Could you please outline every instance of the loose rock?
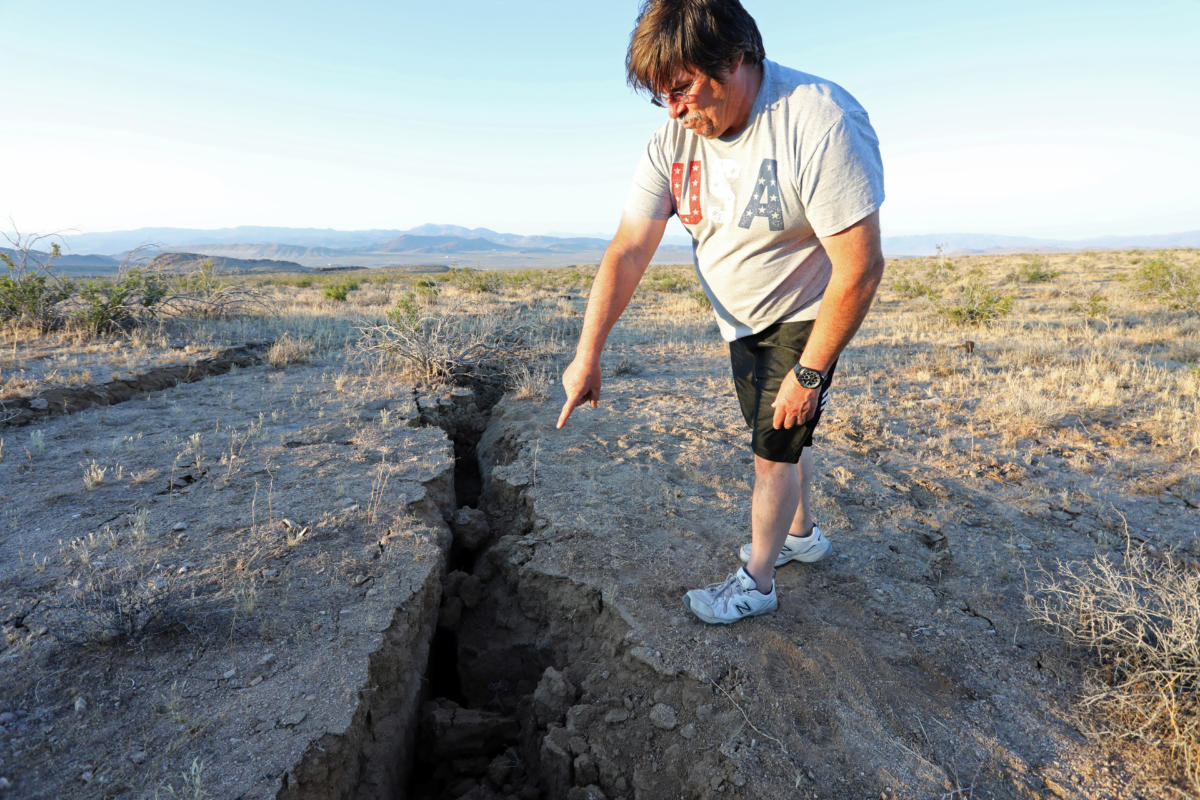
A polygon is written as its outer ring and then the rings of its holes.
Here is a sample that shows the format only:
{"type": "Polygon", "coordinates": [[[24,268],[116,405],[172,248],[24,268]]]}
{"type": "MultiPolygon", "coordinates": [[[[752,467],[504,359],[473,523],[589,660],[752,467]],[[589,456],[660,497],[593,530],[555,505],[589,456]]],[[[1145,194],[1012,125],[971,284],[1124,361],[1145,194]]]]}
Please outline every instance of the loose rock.
{"type": "Polygon", "coordinates": [[[488,539],[490,535],[490,528],[487,518],[483,512],[478,509],[467,507],[462,507],[456,512],[454,518],[454,529],[457,542],[469,550],[478,550],[488,539]]]}
{"type": "Polygon", "coordinates": [[[547,667],[534,693],[532,706],[535,718],[540,726],[562,719],[575,697],[575,689],[561,672],[552,667],[547,667]]]}
{"type": "Polygon", "coordinates": [[[661,729],[666,730],[673,730],[677,725],[677,718],[675,710],[671,707],[662,703],[658,703],[650,711],[649,718],[652,724],[661,729]]]}

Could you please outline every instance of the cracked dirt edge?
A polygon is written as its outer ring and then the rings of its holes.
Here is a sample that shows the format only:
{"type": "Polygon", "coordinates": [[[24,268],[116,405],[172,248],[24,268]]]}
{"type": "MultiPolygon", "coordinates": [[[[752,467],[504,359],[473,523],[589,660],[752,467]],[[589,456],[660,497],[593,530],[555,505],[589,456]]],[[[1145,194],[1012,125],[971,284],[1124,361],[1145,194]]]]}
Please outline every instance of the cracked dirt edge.
{"type": "MultiPolygon", "coordinates": [[[[358,703],[344,732],[328,732],[311,741],[298,761],[285,774],[273,796],[281,800],[323,800],[349,797],[378,800],[400,796],[412,765],[419,707],[425,691],[427,661],[436,626],[451,535],[444,517],[454,507],[453,462],[434,478],[421,484],[425,494],[405,508],[409,518],[428,528],[436,538],[440,557],[410,594],[397,603],[397,598],[380,597],[377,602],[391,605],[389,622],[381,632],[379,644],[368,656],[367,677],[357,694],[358,703]]],[[[387,548],[388,532],[378,542],[380,549],[387,548]]],[[[408,424],[421,427],[419,419],[412,417],[408,424]]]]}
{"type": "Polygon", "coordinates": [[[130,399],[143,393],[163,390],[181,383],[193,382],[208,376],[226,373],[233,367],[247,367],[261,362],[270,342],[252,342],[221,350],[215,355],[192,363],[158,367],[125,379],[115,379],[102,384],[76,387],[54,387],[31,397],[18,397],[0,403],[0,427],[22,425],[56,415],[72,413],[93,407],[113,405],[130,399]]]}

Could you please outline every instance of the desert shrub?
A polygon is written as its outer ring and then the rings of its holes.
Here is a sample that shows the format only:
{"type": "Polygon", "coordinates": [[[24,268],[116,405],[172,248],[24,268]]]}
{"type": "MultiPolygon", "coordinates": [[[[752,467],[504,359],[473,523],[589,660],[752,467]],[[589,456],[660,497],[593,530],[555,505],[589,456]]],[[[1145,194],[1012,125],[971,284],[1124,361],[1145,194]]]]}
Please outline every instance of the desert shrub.
{"type": "Polygon", "coordinates": [[[1070,306],[1071,311],[1084,314],[1090,318],[1105,317],[1111,313],[1111,309],[1101,294],[1096,292],[1092,292],[1084,300],[1072,302],[1070,306]]]}
{"type": "Polygon", "coordinates": [[[491,293],[497,291],[502,281],[498,276],[479,270],[466,267],[448,270],[444,279],[446,283],[468,292],[477,293],[491,293]]]}
{"type": "Polygon", "coordinates": [[[77,323],[93,334],[103,334],[129,329],[155,314],[158,306],[169,294],[166,281],[160,273],[145,273],[135,268],[123,273],[113,280],[100,279],[87,282],[80,287],[74,305],[72,316],[77,323]]]}
{"type": "Polygon", "coordinates": [[[1200,309],[1200,273],[1194,268],[1186,268],[1175,263],[1172,259],[1166,257],[1150,258],[1142,263],[1133,275],[1134,284],[1139,290],[1163,300],[1173,309],[1200,309]]]}
{"type": "Polygon", "coordinates": [[[428,302],[438,295],[439,291],[439,282],[430,278],[419,278],[412,283],[412,294],[421,301],[428,302]]]}
{"type": "Polygon", "coordinates": [[[696,289],[688,292],[688,297],[698,305],[702,309],[711,310],[712,306],[711,302],[706,292],[701,289],[696,289]]]}
{"type": "Polygon", "coordinates": [[[205,260],[198,269],[186,274],[164,278],[166,293],[156,306],[161,315],[179,317],[190,317],[204,319],[218,319],[234,317],[254,310],[264,310],[267,304],[262,292],[244,281],[237,282],[218,275],[212,262],[205,260]]]}
{"type": "Polygon", "coordinates": [[[31,325],[40,332],[51,330],[62,323],[57,310],[58,304],[71,297],[74,291],[72,282],[55,274],[51,266],[52,259],[62,255],[58,243],[53,243],[49,254],[44,259],[36,255],[31,247],[34,242],[14,241],[16,258],[5,252],[0,252],[0,262],[4,268],[4,274],[0,274],[0,321],[31,325]]]}
{"type": "Polygon", "coordinates": [[[958,268],[950,258],[944,254],[943,249],[939,244],[936,257],[912,263],[911,267],[896,270],[889,279],[893,288],[903,297],[910,299],[925,297],[936,303],[940,295],[940,288],[953,282],[957,277],[958,268]]]}
{"type": "Polygon", "coordinates": [[[935,307],[939,313],[954,323],[962,325],[990,324],[1011,311],[1013,299],[1012,294],[1006,294],[985,284],[980,276],[976,275],[970,278],[954,292],[948,296],[935,301],[935,307]]]}
{"type": "Polygon", "coordinates": [[[905,271],[896,274],[891,282],[894,289],[903,297],[910,299],[921,297],[927,297],[933,299],[938,294],[928,283],[905,271]]]}
{"type": "Polygon", "coordinates": [[[168,570],[154,570],[145,566],[124,565],[110,568],[90,566],[69,586],[64,596],[48,608],[47,627],[56,638],[68,643],[82,645],[114,644],[135,641],[187,627],[187,621],[196,606],[194,595],[185,589],[177,576],[168,570]]]}
{"type": "Polygon", "coordinates": [[[419,305],[410,294],[390,311],[384,323],[361,328],[360,348],[367,353],[395,362],[404,373],[418,379],[450,382],[472,378],[505,380],[517,365],[526,360],[531,350],[529,332],[512,324],[512,320],[495,315],[478,315],[463,307],[446,308],[437,313],[430,313],[419,305]]]}
{"type": "Polygon", "coordinates": [[[309,288],[313,285],[314,281],[311,276],[303,276],[294,280],[293,285],[298,288],[309,288]]]}
{"type": "Polygon", "coordinates": [[[656,271],[646,275],[642,282],[643,287],[652,291],[667,292],[687,292],[695,287],[695,279],[676,273],[656,271]]]}
{"type": "Polygon", "coordinates": [[[343,302],[347,300],[349,292],[356,290],[361,286],[361,281],[356,279],[344,279],[339,281],[331,282],[324,287],[323,293],[326,298],[339,302],[343,302]]]}
{"type": "Polygon", "coordinates": [[[1193,791],[1200,791],[1200,574],[1185,567],[1169,556],[1156,556],[1140,545],[1127,546],[1122,564],[1101,555],[1086,563],[1059,564],[1058,576],[1047,574],[1026,600],[1036,620],[1061,634],[1070,644],[1091,651],[1096,661],[1086,674],[1082,704],[1084,730],[1100,742],[1116,739],[1139,742],[1161,750],[1179,769],[1193,791]]]}
{"type": "Polygon", "coordinates": [[[1050,282],[1061,273],[1050,268],[1048,263],[1044,258],[1036,257],[1022,263],[1010,276],[1015,282],[1034,283],[1050,282]]]}

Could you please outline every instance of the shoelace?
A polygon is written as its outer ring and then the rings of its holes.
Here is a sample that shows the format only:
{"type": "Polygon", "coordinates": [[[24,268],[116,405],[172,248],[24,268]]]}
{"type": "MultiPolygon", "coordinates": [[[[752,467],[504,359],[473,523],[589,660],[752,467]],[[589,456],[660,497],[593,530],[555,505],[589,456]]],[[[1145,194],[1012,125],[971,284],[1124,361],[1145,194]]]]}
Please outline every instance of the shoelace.
{"type": "Polygon", "coordinates": [[[711,594],[714,606],[719,601],[724,601],[727,605],[731,598],[726,595],[732,595],[735,585],[740,589],[740,584],[737,580],[737,575],[734,573],[728,576],[724,582],[711,584],[707,587],[707,591],[711,594]]]}

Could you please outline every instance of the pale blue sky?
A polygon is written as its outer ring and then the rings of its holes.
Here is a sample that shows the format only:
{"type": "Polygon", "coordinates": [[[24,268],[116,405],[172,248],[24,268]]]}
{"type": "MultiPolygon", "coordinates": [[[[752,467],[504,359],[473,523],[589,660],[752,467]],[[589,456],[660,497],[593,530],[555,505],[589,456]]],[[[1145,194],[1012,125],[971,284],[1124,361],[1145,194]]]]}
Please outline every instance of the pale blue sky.
{"type": "MultiPolygon", "coordinates": [[[[634,0],[593,2],[235,2],[43,2],[0,0],[0,213],[26,232],[115,230],[147,226],[220,227],[246,224],[341,228],[406,228],[431,221],[519,233],[612,233],[640,150],[664,114],[624,85],[624,52],[639,3],[634,0]]],[[[840,82],[866,106],[882,141],[888,196],[882,215],[885,234],[971,232],[1062,237],[1173,232],[1200,228],[1200,4],[1197,0],[857,3],[743,0],[760,25],[769,59],[840,82]]]]}

